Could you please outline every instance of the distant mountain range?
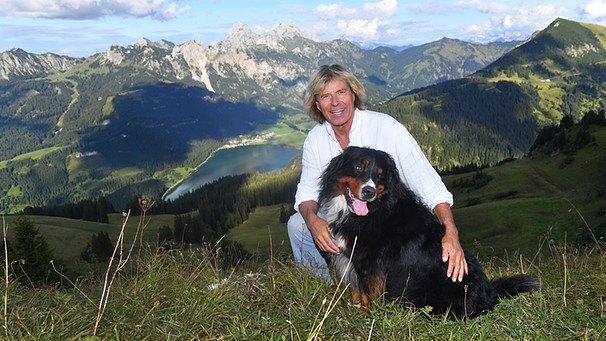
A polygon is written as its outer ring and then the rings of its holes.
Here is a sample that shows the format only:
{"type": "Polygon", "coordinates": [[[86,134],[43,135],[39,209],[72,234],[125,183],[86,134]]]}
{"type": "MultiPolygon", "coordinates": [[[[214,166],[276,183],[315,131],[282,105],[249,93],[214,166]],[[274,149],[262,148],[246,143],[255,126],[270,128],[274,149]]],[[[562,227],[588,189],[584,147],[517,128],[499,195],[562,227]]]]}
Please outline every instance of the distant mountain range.
{"type": "Polygon", "coordinates": [[[235,24],[226,39],[206,46],[194,40],[179,45],[163,40],[153,42],[144,38],[132,45],[125,47],[114,45],[103,52],[84,59],[78,59],[50,54],[34,55],[15,49],[3,52],[0,56],[0,79],[11,81],[29,79],[67,71],[69,75],[77,76],[83,72],[95,73],[104,66],[112,68],[111,73],[119,73],[126,68],[131,68],[154,75],[158,80],[181,82],[202,87],[230,101],[241,102],[252,98],[261,105],[283,105],[285,100],[289,103],[299,104],[300,93],[307,77],[319,64],[339,62],[351,66],[359,77],[366,80],[371,85],[369,100],[373,103],[379,103],[406,91],[440,82],[449,79],[461,78],[489,64],[520,42],[495,43],[480,45],[445,38],[439,41],[398,51],[387,47],[378,47],[371,50],[361,48],[347,40],[321,41],[300,31],[293,22],[286,22],[271,31],[260,35],[253,32],[241,23],[235,24]]]}
{"type": "Polygon", "coordinates": [[[235,24],[226,39],[206,46],[194,40],[178,45],[162,40],[153,42],[144,38],[129,47],[111,46],[104,52],[83,59],[49,54],[35,55],[16,48],[0,54],[0,176],[0,212],[14,211],[25,205],[50,205],[103,195],[127,201],[133,195],[149,194],[156,196],[230,138],[271,130],[291,131],[297,137],[290,142],[298,145],[311,124],[302,109],[302,97],[308,76],[318,65],[339,62],[352,69],[365,85],[370,106],[390,113],[408,126],[437,167],[445,168],[468,163],[493,163],[508,157],[520,156],[528,149],[541,126],[557,121],[566,113],[579,118],[583,110],[598,108],[604,55],[603,27],[559,19],[527,42],[503,42],[480,45],[446,38],[432,43],[398,50],[386,47],[363,49],[346,40],[320,41],[302,32],[290,21],[269,32],[258,35],[242,24],[235,24]]]}
{"type": "Polygon", "coordinates": [[[417,138],[434,164],[455,166],[465,164],[493,164],[502,159],[525,156],[539,129],[546,125],[558,123],[564,115],[579,121],[589,111],[597,113],[604,110],[605,104],[603,95],[606,91],[606,27],[581,23],[558,18],[545,29],[535,34],[530,40],[510,51],[493,63],[469,76],[409,92],[381,105],[377,109],[391,113],[416,133],[417,138]]]}

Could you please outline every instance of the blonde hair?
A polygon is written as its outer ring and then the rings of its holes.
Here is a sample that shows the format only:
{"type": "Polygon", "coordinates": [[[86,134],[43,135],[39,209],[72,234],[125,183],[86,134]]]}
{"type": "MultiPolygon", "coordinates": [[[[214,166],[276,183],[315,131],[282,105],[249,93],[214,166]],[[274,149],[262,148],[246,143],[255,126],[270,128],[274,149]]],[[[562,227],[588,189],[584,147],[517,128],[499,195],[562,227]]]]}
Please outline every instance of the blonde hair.
{"type": "Polygon", "coordinates": [[[309,116],[314,120],[322,124],[327,120],[322,113],[317,107],[316,102],[316,97],[324,88],[327,82],[335,78],[343,79],[349,86],[351,90],[355,95],[354,103],[356,108],[362,110],[366,109],[365,100],[365,91],[363,86],[351,72],[339,64],[333,64],[331,65],[322,65],[312,75],[308,84],[306,93],[304,99],[304,103],[308,111],[309,116]]]}

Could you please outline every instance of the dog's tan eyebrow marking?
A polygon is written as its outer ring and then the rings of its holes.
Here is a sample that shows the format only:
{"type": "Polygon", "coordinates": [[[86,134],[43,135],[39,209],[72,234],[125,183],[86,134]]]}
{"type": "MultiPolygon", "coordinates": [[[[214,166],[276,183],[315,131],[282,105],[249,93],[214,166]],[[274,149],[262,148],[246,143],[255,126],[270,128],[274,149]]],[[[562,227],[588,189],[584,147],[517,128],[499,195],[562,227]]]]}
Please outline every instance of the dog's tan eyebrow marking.
{"type": "Polygon", "coordinates": [[[362,162],[366,167],[370,162],[368,159],[363,159],[362,162]]]}
{"type": "Polygon", "coordinates": [[[378,168],[377,171],[378,174],[382,174],[383,173],[383,169],[382,168],[378,168]]]}
{"type": "Polygon", "coordinates": [[[385,186],[383,185],[378,185],[376,191],[377,189],[377,195],[378,195],[382,194],[385,189],[385,186]]]}

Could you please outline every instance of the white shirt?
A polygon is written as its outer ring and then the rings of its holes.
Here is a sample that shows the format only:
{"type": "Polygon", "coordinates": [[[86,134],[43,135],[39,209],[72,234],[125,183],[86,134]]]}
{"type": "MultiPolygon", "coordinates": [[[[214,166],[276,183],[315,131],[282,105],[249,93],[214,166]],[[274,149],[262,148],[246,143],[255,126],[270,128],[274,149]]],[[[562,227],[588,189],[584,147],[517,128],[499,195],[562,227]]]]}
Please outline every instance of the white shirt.
{"type": "MultiPolygon", "coordinates": [[[[360,110],[356,109],[350,133],[350,146],[367,147],[384,151],[391,155],[394,159],[402,180],[418,197],[420,201],[430,209],[441,203],[447,203],[453,206],[453,197],[442,181],[440,176],[431,165],[414,139],[405,127],[389,115],[368,110],[360,110]]],[[[331,125],[326,121],[324,124],[317,124],[309,133],[304,143],[302,158],[302,172],[295,197],[295,209],[297,210],[301,203],[309,200],[318,201],[321,175],[333,157],[339,155],[342,151],[331,125]]]]}

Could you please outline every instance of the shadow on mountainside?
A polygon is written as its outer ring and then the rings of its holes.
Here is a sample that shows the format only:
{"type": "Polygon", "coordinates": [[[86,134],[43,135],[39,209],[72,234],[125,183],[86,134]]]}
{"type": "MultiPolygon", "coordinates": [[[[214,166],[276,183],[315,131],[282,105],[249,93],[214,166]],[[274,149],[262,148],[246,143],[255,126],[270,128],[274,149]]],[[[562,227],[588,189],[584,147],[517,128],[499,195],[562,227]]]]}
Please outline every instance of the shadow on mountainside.
{"type": "Polygon", "coordinates": [[[250,133],[262,125],[275,123],[279,115],[272,111],[258,108],[254,103],[233,103],[215,98],[214,94],[206,89],[175,84],[158,83],[135,88],[113,99],[114,109],[111,115],[102,126],[93,128],[95,131],[86,138],[84,143],[86,151],[96,151],[105,163],[113,167],[138,166],[142,163],[172,163],[184,160],[190,150],[190,143],[195,140],[213,139],[218,140],[250,133]]]}

